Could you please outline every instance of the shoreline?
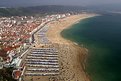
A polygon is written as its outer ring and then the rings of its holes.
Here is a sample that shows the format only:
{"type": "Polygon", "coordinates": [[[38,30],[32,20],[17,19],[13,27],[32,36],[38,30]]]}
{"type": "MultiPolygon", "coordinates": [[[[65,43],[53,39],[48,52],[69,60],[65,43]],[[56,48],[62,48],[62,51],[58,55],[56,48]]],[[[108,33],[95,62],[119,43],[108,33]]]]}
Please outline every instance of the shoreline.
{"type": "MultiPolygon", "coordinates": [[[[81,21],[81,20],[96,16],[98,15],[94,14],[81,14],[79,15],[75,15],[62,19],[61,19],[58,21],[54,21],[47,24],[47,26],[49,26],[50,27],[47,33],[47,36],[50,41],[54,44],[55,43],[62,47],[64,47],[63,45],[66,45],[64,46],[70,49],[68,50],[70,51],[63,49],[65,48],[58,48],[64,50],[64,51],[68,51],[68,52],[64,54],[61,52],[60,51],[59,57],[63,57],[61,58],[59,58],[60,64],[61,68],[59,69],[63,68],[63,69],[59,71],[62,72],[64,68],[66,74],[64,75],[63,75],[65,73],[62,73],[62,75],[59,75],[62,77],[68,78],[68,80],[66,79],[63,81],[69,81],[67,80],[72,81],[90,81],[90,79],[86,71],[85,70],[85,64],[88,52],[88,49],[81,47],[78,45],[74,43],[74,42],[64,38],[61,36],[61,32],[65,29],[69,28],[73,25],[81,21]],[[66,54],[66,58],[64,57],[66,54]],[[63,65],[61,65],[62,62],[63,65]],[[66,66],[67,68],[64,67],[66,66]],[[74,61],[71,61],[72,60],[74,61]],[[67,64],[69,65],[66,65],[67,64]]],[[[59,81],[61,81],[60,79],[59,81]]]]}

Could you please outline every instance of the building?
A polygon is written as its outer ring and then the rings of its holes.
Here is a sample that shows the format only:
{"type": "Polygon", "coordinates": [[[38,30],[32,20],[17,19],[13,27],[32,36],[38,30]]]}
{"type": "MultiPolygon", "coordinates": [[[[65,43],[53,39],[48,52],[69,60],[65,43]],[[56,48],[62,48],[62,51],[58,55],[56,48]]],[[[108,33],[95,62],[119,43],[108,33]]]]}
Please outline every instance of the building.
{"type": "Polygon", "coordinates": [[[3,64],[4,63],[0,62],[0,69],[3,69],[3,64]]]}
{"type": "Polygon", "coordinates": [[[17,80],[19,79],[21,75],[21,71],[17,70],[13,70],[12,77],[17,80]]]}

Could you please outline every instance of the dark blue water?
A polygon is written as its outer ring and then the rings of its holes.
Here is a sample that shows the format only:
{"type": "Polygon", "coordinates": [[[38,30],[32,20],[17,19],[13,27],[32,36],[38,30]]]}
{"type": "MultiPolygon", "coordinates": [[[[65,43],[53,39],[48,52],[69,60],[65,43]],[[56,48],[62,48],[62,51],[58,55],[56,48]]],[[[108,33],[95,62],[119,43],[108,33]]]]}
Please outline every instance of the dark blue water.
{"type": "Polygon", "coordinates": [[[89,49],[89,53],[86,65],[86,70],[93,81],[121,81],[121,15],[116,14],[112,14],[108,15],[105,14],[105,15],[95,17],[86,19],[72,26],[71,28],[67,29],[66,29],[61,33],[64,38],[71,40],[78,43],[79,45],[83,44],[85,47],[89,49]]]}

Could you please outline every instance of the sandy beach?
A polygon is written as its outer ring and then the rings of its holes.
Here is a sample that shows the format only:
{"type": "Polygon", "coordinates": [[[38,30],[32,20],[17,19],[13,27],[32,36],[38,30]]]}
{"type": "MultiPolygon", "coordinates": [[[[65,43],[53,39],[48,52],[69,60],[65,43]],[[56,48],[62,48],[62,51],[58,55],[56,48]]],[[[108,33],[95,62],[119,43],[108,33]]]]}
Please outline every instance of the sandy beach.
{"type": "MultiPolygon", "coordinates": [[[[46,34],[46,35],[48,39],[51,43],[51,44],[43,46],[46,48],[47,47],[53,47],[57,49],[58,51],[59,70],[59,75],[53,76],[25,76],[25,81],[90,81],[90,80],[86,72],[85,73],[85,68],[84,66],[87,54],[88,54],[88,50],[85,48],[80,47],[76,44],[69,40],[64,39],[61,35],[60,33],[65,29],[69,28],[70,27],[74,24],[78,23],[80,20],[91,17],[95,16],[95,14],[82,14],[78,15],[73,15],[62,19],[56,20],[58,21],[53,21],[47,24],[46,26],[50,27],[49,28],[46,34]]],[[[35,33],[35,41],[37,41],[36,45],[34,46],[37,48],[41,48],[42,46],[39,40],[39,38],[35,33]]]]}
{"type": "Polygon", "coordinates": [[[84,70],[84,62],[88,53],[88,50],[86,48],[82,48],[70,41],[63,38],[62,37],[60,34],[62,30],[63,30],[70,27],[72,25],[79,22],[80,20],[91,17],[95,16],[95,14],[82,14],[78,15],[74,15],[63,19],[59,19],[61,20],[51,22],[48,24],[46,24],[50,27],[48,33],[47,31],[47,36],[50,41],[54,44],[56,44],[55,46],[58,48],[59,52],[59,58],[60,70],[60,74],[57,78],[58,81],[90,81],[88,76],[84,70]]]}

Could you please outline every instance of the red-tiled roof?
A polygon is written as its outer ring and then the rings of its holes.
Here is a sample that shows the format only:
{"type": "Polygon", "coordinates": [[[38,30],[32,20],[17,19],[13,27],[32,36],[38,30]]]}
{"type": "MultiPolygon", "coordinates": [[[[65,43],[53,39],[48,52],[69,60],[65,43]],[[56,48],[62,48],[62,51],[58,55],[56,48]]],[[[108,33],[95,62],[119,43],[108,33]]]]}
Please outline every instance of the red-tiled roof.
{"type": "Polygon", "coordinates": [[[26,35],[22,37],[25,39],[30,38],[30,35],[26,35]]]}
{"type": "Polygon", "coordinates": [[[14,79],[19,79],[19,78],[21,75],[21,71],[17,70],[15,70],[14,69],[13,74],[14,79]]]}
{"type": "Polygon", "coordinates": [[[8,55],[6,53],[8,52],[4,50],[0,50],[0,56],[2,57],[6,57],[8,55]]]}
{"type": "Polygon", "coordinates": [[[11,46],[9,46],[3,49],[6,51],[10,51],[16,48],[20,47],[20,45],[17,45],[13,47],[11,46]]]}

